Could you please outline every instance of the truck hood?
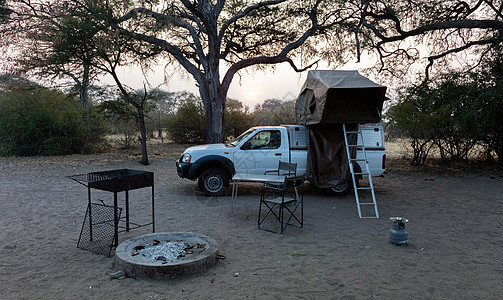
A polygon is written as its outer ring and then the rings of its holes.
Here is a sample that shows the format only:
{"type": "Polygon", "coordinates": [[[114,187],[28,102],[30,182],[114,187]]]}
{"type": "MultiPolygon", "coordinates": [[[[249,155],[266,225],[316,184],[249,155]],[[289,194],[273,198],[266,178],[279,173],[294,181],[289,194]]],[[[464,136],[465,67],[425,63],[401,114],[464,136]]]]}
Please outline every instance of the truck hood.
{"type": "Polygon", "coordinates": [[[233,148],[233,147],[226,146],[225,144],[207,144],[205,145],[200,145],[187,148],[184,152],[185,153],[189,153],[191,156],[191,160],[192,162],[196,162],[199,158],[210,155],[228,156],[229,152],[231,152],[233,148]]]}
{"type": "Polygon", "coordinates": [[[228,147],[224,144],[207,144],[205,145],[199,145],[190,147],[185,150],[184,153],[191,153],[198,151],[211,151],[216,150],[214,151],[223,150],[227,150],[231,147],[228,147]]]}

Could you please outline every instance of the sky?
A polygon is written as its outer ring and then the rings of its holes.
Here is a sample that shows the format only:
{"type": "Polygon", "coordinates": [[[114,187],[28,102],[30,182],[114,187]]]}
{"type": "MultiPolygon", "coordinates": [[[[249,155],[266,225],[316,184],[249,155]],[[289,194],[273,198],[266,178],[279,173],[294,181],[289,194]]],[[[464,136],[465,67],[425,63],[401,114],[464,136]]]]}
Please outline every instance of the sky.
{"type": "MultiPolygon", "coordinates": [[[[304,82],[307,76],[307,72],[298,73],[293,70],[288,63],[277,64],[275,70],[263,71],[246,71],[242,72],[242,76],[235,75],[231,84],[228,94],[228,98],[236,99],[253,109],[255,105],[263,102],[264,100],[273,98],[283,100],[292,100],[297,97],[304,82]]],[[[184,91],[190,91],[198,96],[199,92],[192,77],[186,74],[176,75],[172,76],[167,84],[162,84],[164,79],[164,66],[160,65],[146,76],[152,88],[161,85],[160,88],[171,92],[184,91]]],[[[136,89],[142,88],[145,81],[143,74],[139,68],[128,68],[122,70],[119,74],[120,78],[128,85],[136,89]]],[[[341,68],[337,68],[343,70],[357,70],[369,67],[371,62],[356,63],[350,62],[341,68]]],[[[101,80],[108,84],[113,84],[112,78],[106,77],[101,80]]],[[[329,69],[320,64],[319,69],[329,69]]],[[[381,83],[377,80],[369,78],[377,83],[381,83]]],[[[220,76],[223,77],[223,71],[220,76]]]]}

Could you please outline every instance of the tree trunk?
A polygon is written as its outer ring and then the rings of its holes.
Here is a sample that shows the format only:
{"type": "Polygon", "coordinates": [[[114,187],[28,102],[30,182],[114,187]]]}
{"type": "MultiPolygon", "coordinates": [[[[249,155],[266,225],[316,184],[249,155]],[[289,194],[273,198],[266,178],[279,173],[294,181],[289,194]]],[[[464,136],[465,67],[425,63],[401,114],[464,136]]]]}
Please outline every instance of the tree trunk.
{"type": "Polygon", "coordinates": [[[214,143],[223,143],[225,138],[224,118],[225,104],[228,88],[223,88],[219,81],[219,69],[218,60],[216,59],[214,64],[212,64],[214,68],[206,74],[206,80],[203,82],[198,82],[200,93],[207,115],[207,143],[213,144],[214,143]]]}
{"type": "Polygon", "coordinates": [[[141,163],[144,165],[148,165],[149,163],[148,159],[147,146],[146,142],[147,140],[146,130],[144,113],[143,110],[143,106],[142,106],[139,111],[139,115],[140,135],[141,133],[140,140],[141,150],[142,154],[141,163]]]}
{"type": "Polygon", "coordinates": [[[90,65],[88,64],[84,64],[84,71],[82,79],[82,83],[81,83],[79,95],[80,97],[82,107],[85,109],[87,117],[88,119],[89,112],[88,97],[89,99],[88,93],[89,95],[89,81],[90,65]]]}
{"type": "Polygon", "coordinates": [[[224,122],[225,99],[214,99],[210,103],[209,107],[206,107],[207,121],[207,143],[213,144],[214,143],[220,143],[224,142],[225,137],[223,120],[224,122]]]}

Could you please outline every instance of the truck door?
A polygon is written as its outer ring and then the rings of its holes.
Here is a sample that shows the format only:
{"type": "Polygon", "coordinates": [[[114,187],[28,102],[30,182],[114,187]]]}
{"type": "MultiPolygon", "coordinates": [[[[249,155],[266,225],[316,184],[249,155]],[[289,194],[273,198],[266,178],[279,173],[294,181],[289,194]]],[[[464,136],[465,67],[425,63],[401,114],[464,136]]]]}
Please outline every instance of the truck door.
{"type": "Polygon", "coordinates": [[[248,139],[242,143],[240,147],[234,153],[234,160],[235,168],[237,173],[242,173],[263,174],[268,171],[277,169],[279,160],[288,162],[289,158],[288,144],[288,140],[286,136],[282,137],[282,131],[278,129],[265,129],[258,131],[248,139]]]}

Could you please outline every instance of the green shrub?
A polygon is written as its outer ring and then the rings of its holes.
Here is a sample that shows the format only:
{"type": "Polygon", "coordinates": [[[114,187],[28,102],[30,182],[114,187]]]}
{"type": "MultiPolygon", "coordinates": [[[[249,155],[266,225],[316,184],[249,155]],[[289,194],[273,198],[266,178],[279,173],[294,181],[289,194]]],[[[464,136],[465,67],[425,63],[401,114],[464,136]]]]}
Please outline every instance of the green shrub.
{"type": "Polygon", "coordinates": [[[503,105],[503,81],[500,76],[493,76],[486,72],[458,73],[452,72],[436,80],[408,88],[401,96],[400,101],[390,108],[387,113],[390,128],[406,133],[411,141],[411,146],[413,150],[412,165],[423,165],[432,147],[436,147],[442,159],[458,160],[472,158],[473,154],[481,148],[485,151],[485,157],[493,159],[497,156],[500,161],[503,153],[503,123],[502,119],[503,105]]]}
{"type": "Polygon", "coordinates": [[[201,102],[187,101],[179,107],[177,113],[170,118],[168,122],[168,133],[174,142],[178,143],[201,144],[206,142],[207,121],[205,111],[201,102]]]}
{"type": "MultiPolygon", "coordinates": [[[[201,101],[194,100],[190,100],[183,103],[178,109],[177,113],[171,116],[168,122],[168,126],[167,131],[173,141],[177,143],[190,144],[202,144],[206,143],[207,131],[207,119],[205,110],[201,101]]],[[[227,101],[224,119],[225,132],[227,138],[235,138],[250,127],[254,126],[253,118],[246,107],[241,102],[231,99],[227,101]]]]}
{"type": "Polygon", "coordinates": [[[3,91],[0,100],[0,156],[7,156],[17,155],[21,156],[42,155],[59,155],[84,152],[89,150],[92,142],[96,142],[103,133],[103,126],[99,124],[99,116],[90,113],[87,126],[84,111],[80,106],[79,101],[56,90],[49,89],[31,84],[22,83],[3,91]]]}
{"type": "Polygon", "coordinates": [[[236,138],[237,137],[249,128],[256,125],[253,115],[249,111],[247,106],[243,105],[240,101],[232,99],[228,99],[226,103],[226,110],[224,116],[224,122],[226,138],[227,140],[236,138]]]}

